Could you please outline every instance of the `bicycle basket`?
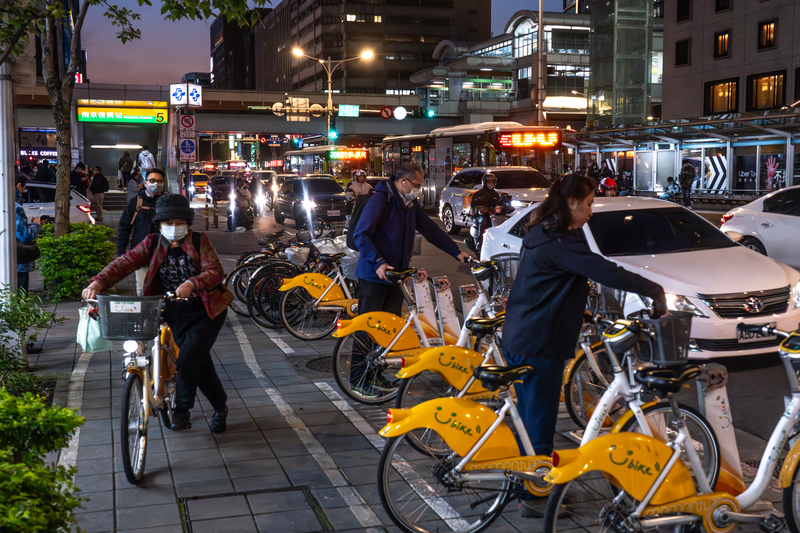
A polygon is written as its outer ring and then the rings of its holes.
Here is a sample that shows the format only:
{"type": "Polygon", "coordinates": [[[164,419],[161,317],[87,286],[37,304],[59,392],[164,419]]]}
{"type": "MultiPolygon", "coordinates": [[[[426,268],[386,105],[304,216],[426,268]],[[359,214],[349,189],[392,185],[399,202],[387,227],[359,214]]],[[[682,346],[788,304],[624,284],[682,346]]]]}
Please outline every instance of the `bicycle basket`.
{"type": "Polygon", "coordinates": [[[499,254],[490,258],[495,264],[495,272],[492,277],[491,292],[493,296],[509,293],[516,277],[519,266],[520,258],[519,254],[499,254]]]}
{"type": "Polygon", "coordinates": [[[641,319],[649,328],[651,333],[648,337],[650,341],[650,350],[640,351],[639,358],[658,366],[679,366],[687,364],[692,317],[692,313],[685,312],[671,311],[669,316],[656,319],[641,319]]]}
{"type": "Polygon", "coordinates": [[[316,247],[319,253],[331,255],[345,252],[333,239],[329,238],[320,238],[322,239],[311,240],[312,244],[316,247]]]}
{"type": "Polygon", "coordinates": [[[98,295],[98,303],[102,330],[104,338],[112,340],[149,340],[154,338],[159,330],[162,296],[130,297],[124,297],[105,295],[98,295]]]}
{"type": "Polygon", "coordinates": [[[293,246],[286,249],[285,253],[290,262],[298,266],[303,266],[309,255],[310,251],[309,247],[297,247],[293,246]]]}

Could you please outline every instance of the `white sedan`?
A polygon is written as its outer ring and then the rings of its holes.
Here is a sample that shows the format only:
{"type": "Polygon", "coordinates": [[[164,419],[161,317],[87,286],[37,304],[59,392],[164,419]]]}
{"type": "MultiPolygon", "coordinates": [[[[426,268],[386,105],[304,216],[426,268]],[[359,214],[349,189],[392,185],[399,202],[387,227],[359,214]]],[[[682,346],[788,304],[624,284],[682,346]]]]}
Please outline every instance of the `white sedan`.
{"type": "MultiPolygon", "coordinates": [[[[742,334],[735,329],[739,322],[751,324],[772,324],[780,329],[794,330],[800,320],[800,272],[738,244],[707,221],[693,212],[669,202],[646,198],[596,198],[593,207],[594,215],[583,230],[590,249],[627,269],[660,284],[666,292],[670,309],[694,313],[690,345],[692,358],[703,359],[774,352],[779,339],[742,334]]],[[[524,229],[535,205],[524,209],[501,225],[486,231],[481,256],[485,260],[499,254],[520,254],[524,229]]],[[[643,304],[637,297],[625,300],[625,315],[643,309],[643,304]]]]}
{"type": "Polygon", "coordinates": [[[721,230],[734,238],[740,238],[739,242],[745,246],[792,267],[800,269],[800,250],[797,238],[800,233],[800,186],[794,186],[777,191],[756,200],[742,207],[735,208],[723,216],[721,230]]]}
{"type": "MultiPolygon", "coordinates": [[[[56,184],[30,181],[26,185],[27,190],[23,196],[23,207],[29,221],[35,217],[48,216],[55,217],[55,204],[56,184]]],[[[91,214],[91,209],[89,200],[74,190],[70,190],[70,223],[84,222],[94,224],[95,220],[91,214]]]]}

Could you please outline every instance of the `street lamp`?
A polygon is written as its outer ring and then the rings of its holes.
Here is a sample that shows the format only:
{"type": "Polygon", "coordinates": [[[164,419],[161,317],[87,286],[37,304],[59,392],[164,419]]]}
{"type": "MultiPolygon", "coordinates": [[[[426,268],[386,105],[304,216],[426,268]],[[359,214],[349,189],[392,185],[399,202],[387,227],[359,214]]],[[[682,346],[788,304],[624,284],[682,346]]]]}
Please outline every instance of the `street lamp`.
{"type": "Polygon", "coordinates": [[[327,113],[327,135],[328,143],[332,144],[331,139],[331,124],[332,102],[332,74],[337,67],[344,63],[358,59],[371,60],[375,54],[370,50],[364,50],[359,56],[336,61],[332,61],[330,57],[326,60],[320,59],[307,55],[299,48],[295,48],[291,51],[297,58],[306,57],[318,61],[325,70],[328,76],[327,113]]]}

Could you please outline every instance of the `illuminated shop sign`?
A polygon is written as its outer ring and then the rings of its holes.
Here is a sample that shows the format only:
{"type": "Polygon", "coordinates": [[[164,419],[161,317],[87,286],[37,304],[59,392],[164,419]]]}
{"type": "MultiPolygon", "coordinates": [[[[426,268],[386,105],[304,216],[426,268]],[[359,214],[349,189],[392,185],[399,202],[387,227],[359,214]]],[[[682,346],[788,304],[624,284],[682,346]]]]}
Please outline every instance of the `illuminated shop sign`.
{"type": "Polygon", "coordinates": [[[283,162],[282,160],[272,160],[267,162],[267,167],[282,167],[284,163],[283,162]]]}
{"type": "Polygon", "coordinates": [[[421,153],[422,151],[422,146],[416,145],[418,146],[413,146],[411,151],[413,152],[411,153],[421,153]]]}
{"type": "Polygon", "coordinates": [[[27,156],[34,157],[57,157],[57,150],[39,149],[20,149],[20,156],[27,157],[27,156]]]}
{"type": "Polygon", "coordinates": [[[367,159],[367,152],[359,150],[341,150],[339,151],[331,151],[327,153],[329,159],[337,160],[354,159],[367,159]]]}
{"type": "Polygon", "coordinates": [[[338,115],[344,117],[359,117],[359,105],[349,105],[341,104],[338,109],[338,115]]]}
{"type": "Polygon", "coordinates": [[[82,122],[117,123],[144,124],[164,124],[168,122],[168,110],[164,109],[139,109],[117,108],[83,107],[78,107],[78,120],[82,122]]]}
{"type": "Polygon", "coordinates": [[[507,148],[524,148],[547,147],[557,147],[560,143],[560,132],[535,132],[513,133],[505,133],[499,134],[498,141],[500,147],[507,148]]]}

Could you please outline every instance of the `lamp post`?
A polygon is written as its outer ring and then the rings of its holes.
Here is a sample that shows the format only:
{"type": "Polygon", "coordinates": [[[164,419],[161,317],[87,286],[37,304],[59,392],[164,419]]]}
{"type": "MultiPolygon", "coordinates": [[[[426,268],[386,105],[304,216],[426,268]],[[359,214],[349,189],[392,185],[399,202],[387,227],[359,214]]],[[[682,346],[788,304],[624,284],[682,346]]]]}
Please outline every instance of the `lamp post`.
{"type": "Polygon", "coordinates": [[[332,74],[338,66],[347,62],[359,59],[370,60],[373,58],[373,52],[370,50],[363,51],[360,56],[334,61],[329,58],[326,60],[320,59],[307,55],[299,48],[295,48],[291,51],[297,58],[306,57],[319,62],[325,70],[328,76],[327,107],[327,143],[332,144],[330,136],[331,131],[332,95],[332,74]]]}

